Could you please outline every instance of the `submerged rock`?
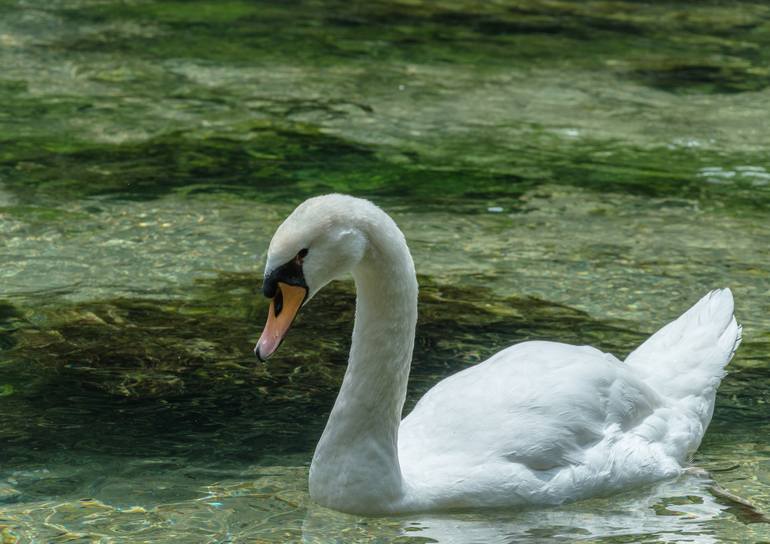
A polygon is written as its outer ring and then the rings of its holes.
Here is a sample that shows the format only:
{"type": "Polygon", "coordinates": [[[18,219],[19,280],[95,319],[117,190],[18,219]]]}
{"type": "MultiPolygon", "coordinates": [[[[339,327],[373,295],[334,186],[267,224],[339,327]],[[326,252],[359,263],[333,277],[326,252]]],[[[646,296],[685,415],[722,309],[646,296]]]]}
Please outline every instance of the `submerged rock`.
{"type": "MultiPolygon", "coordinates": [[[[305,396],[318,389],[334,394],[345,365],[355,303],[352,284],[341,282],[330,285],[300,314],[281,351],[265,366],[257,363],[251,351],[267,310],[267,301],[257,292],[258,274],[223,274],[211,280],[201,280],[190,291],[187,300],[120,299],[61,305],[41,310],[40,327],[21,327],[8,336],[6,342],[15,346],[7,355],[16,361],[33,361],[44,373],[53,369],[76,376],[83,387],[98,389],[112,395],[130,398],[166,398],[208,389],[213,382],[251,382],[272,394],[305,396]],[[284,384],[275,389],[276,381],[284,384]]],[[[443,285],[423,276],[420,294],[420,313],[415,354],[415,376],[428,374],[433,381],[436,374],[474,363],[512,343],[532,338],[548,338],[571,342],[590,343],[623,352],[635,343],[638,333],[599,323],[581,311],[539,300],[496,297],[490,290],[443,285]]]]}

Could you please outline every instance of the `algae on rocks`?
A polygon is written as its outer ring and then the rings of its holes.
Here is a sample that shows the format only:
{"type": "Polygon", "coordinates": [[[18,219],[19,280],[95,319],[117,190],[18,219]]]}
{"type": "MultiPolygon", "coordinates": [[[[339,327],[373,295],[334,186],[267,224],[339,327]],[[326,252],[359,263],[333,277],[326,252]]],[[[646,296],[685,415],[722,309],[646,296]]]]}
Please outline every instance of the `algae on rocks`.
{"type": "MultiPolygon", "coordinates": [[[[38,326],[17,326],[6,335],[6,343],[14,347],[5,356],[16,361],[34,361],[42,373],[55,369],[75,375],[82,386],[129,398],[172,397],[183,394],[205,394],[213,382],[249,382],[258,388],[277,380],[287,380],[286,388],[297,387],[292,395],[307,395],[320,388],[332,395],[343,373],[355,302],[351,283],[339,282],[326,287],[301,313],[280,352],[266,365],[257,364],[252,352],[253,343],[263,324],[268,302],[256,291],[260,280],[257,274],[221,274],[211,280],[198,280],[183,300],[122,299],[64,304],[38,309],[38,326]]],[[[472,293],[457,286],[441,285],[421,276],[420,309],[414,374],[429,381],[451,369],[456,371],[514,342],[535,338],[554,338],[566,341],[592,342],[609,349],[624,351],[638,339],[639,333],[600,323],[578,310],[538,300],[507,298],[496,302],[493,292],[475,287],[472,293]]],[[[17,309],[6,312],[15,317],[17,309]]]]}

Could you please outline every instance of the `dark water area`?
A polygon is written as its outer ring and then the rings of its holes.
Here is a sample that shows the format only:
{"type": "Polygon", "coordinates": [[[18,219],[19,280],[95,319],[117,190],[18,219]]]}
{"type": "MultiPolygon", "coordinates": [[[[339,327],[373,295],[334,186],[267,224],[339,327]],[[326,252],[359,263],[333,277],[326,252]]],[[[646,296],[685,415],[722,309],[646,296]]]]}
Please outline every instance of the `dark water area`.
{"type": "Polygon", "coordinates": [[[759,2],[380,2],[100,1],[0,1],[0,542],[543,542],[753,542],[770,541],[770,407],[770,122],[770,6],[759,2]],[[370,198],[387,210],[404,230],[420,275],[420,319],[406,410],[435,382],[516,342],[537,338],[592,345],[622,357],[714,287],[731,286],[745,339],[720,389],[714,419],[693,464],[709,470],[719,486],[754,506],[745,508],[696,476],[558,508],[365,519],[317,508],[306,495],[308,464],[344,373],[355,302],[352,283],[332,284],[310,303],[274,360],[259,365],[251,352],[268,307],[259,290],[264,255],[274,228],[306,197],[334,191],[370,198]]]}

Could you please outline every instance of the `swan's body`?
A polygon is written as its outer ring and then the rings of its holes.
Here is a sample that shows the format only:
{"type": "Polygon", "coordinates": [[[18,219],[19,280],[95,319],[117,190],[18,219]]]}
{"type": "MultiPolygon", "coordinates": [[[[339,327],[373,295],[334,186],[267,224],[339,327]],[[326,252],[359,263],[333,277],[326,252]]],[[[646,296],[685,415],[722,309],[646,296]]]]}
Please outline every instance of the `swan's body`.
{"type": "MultiPolygon", "coordinates": [[[[301,285],[311,297],[326,283],[351,270],[357,287],[356,317],[348,366],[341,389],[315,453],[310,470],[310,495],[320,504],[343,511],[368,514],[395,513],[468,507],[552,504],[604,494],[678,475],[700,442],[712,415],[717,386],[740,340],[740,328],[734,319],[732,295],[728,289],[711,292],[680,318],[660,330],[622,362],[595,349],[550,342],[527,342],[504,349],[489,359],[441,381],[426,394],[408,416],[401,422],[417,317],[417,285],[413,263],[401,231],[383,211],[366,201],[336,194],[307,200],[280,226],[270,245],[265,282],[283,282],[280,271],[292,263],[302,271],[302,280],[285,279],[291,285],[301,285]]],[[[272,353],[280,339],[267,339],[268,328],[256,349],[272,353]]]]}

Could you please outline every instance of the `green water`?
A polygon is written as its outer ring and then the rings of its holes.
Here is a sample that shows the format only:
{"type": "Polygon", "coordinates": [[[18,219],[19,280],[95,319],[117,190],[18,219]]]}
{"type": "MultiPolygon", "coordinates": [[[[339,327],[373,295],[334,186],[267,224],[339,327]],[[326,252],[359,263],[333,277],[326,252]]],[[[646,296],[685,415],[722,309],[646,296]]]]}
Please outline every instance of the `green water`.
{"type": "Polygon", "coordinates": [[[770,462],[770,122],[770,5],[747,2],[619,2],[578,1],[440,2],[156,2],[0,0],[0,543],[159,542],[383,542],[502,543],[527,541],[682,542],[770,542],[770,462]],[[389,211],[404,230],[421,276],[420,323],[407,409],[436,381],[514,342],[537,338],[592,344],[623,357],[654,329],[674,318],[712,287],[732,286],[745,339],[720,390],[714,419],[694,463],[712,472],[717,484],[754,505],[748,509],[713,492],[708,481],[691,476],[613,497],[554,508],[365,519],[331,512],[312,505],[305,490],[309,462],[344,371],[354,301],[351,284],[332,285],[308,306],[278,354],[266,367],[256,364],[251,351],[267,310],[259,292],[261,261],[275,226],[304,197],[341,190],[372,199],[389,211]]]}

